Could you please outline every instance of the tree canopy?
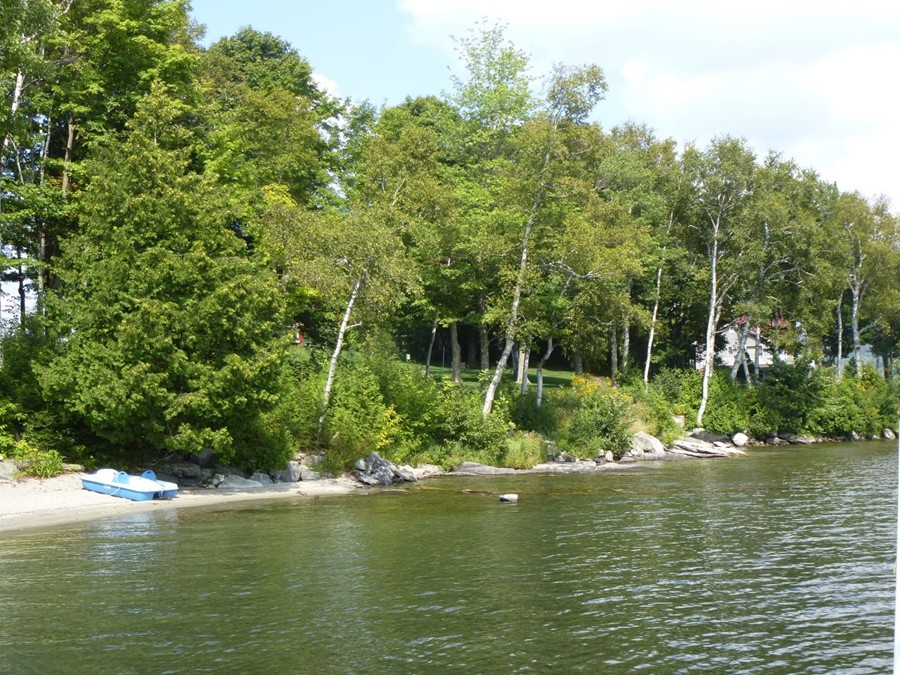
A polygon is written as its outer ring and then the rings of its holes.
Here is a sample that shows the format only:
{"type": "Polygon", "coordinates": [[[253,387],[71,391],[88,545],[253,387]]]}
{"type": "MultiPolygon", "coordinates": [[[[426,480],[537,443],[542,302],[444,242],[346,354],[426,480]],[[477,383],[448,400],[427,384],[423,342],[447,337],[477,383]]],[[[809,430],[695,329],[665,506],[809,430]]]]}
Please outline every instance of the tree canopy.
{"type": "Polygon", "coordinates": [[[703,148],[662,137],[637,122],[607,130],[601,122],[608,84],[600,65],[557,64],[542,78],[499,26],[480,25],[455,42],[463,70],[451,92],[382,108],[333,99],[316,85],[311,64],[282,38],[247,27],[204,48],[186,0],[13,0],[0,7],[0,137],[0,246],[3,286],[0,333],[0,410],[16,410],[14,431],[76,455],[89,447],[129,459],[209,448],[246,466],[274,465],[301,447],[391,446],[398,455],[453,445],[453,437],[483,449],[500,442],[509,426],[535,424],[526,393],[529,355],[535,353],[541,406],[544,367],[551,365],[644,385],[678,367],[699,374],[690,408],[699,426],[708,410],[720,425],[724,385],[715,372],[726,329],[739,335],[728,374],[749,388],[760,385],[759,343],[805,367],[852,364],[851,376],[864,383],[866,344],[889,380],[898,348],[900,271],[897,215],[886,201],[843,191],[774,151],[759,157],[741,137],[720,136],[703,148]],[[449,346],[452,387],[440,390],[428,377],[435,352],[449,346]],[[384,363],[399,355],[424,365],[426,379],[410,380],[384,363]],[[465,365],[482,371],[472,390],[459,384],[465,365]],[[510,388],[509,366],[519,373],[520,387],[510,388]]]}

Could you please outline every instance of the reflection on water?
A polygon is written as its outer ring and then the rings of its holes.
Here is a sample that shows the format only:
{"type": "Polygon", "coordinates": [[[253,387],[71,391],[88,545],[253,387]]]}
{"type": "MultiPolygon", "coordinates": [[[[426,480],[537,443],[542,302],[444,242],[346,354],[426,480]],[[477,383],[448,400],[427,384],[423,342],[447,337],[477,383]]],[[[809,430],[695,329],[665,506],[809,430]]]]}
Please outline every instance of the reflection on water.
{"type": "Polygon", "coordinates": [[[897,450],[890,444],[756,451],[747,459],[672,463],[639,475],[539,476],[432,480],[399,494],[249,504],[243,507],[146,513],[0,539],[0,672],[46,672],[71,664],[76,671],[151,672],[243,671],[312,672],[528,671],[877,673],[889,671],[892,644],[897,450]],[[519,504],[499,504],[496,494],[519,492],[519,504]],[[466,488],[492,494],[464,494],[466,488]]]}

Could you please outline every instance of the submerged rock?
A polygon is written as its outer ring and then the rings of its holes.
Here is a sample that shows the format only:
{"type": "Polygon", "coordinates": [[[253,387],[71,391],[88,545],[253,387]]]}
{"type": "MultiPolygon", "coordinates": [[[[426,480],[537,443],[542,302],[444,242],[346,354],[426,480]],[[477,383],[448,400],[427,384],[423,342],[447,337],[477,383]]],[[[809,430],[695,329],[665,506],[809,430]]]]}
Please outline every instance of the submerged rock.
{"type": "Polygon", "coordinates": [[[509,503],[514,503],[518,501],[518,495],[514,493],[508,493],[506,494],[502,494],[499,498],[500,502],[509,503]]]}
{"type": "Polygon", "coordinates": [[[463,461],[453,469],[453,473],[458,473],[478,475],[496,475],[515,474],[517,470],[509,468],[489,466],[473,462],[463,461]]]}

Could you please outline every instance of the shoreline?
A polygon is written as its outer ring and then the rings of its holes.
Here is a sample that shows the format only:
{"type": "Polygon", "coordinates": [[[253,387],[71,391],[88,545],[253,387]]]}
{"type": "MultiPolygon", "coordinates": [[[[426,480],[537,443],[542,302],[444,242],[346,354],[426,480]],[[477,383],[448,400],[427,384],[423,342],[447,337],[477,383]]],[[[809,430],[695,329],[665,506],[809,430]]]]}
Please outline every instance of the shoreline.
{"type": "MultiPolygon", "coordinates": [[[[81,482],[84,472],[74,472],[47,479],[25,478],[13,481],[0,481],[0,538],[34,530],[138,513],[215,506],[291,498],[313,499],[327,496],[368,495],[374,490],[349,476],[287,483],[251,488],[181,488],[176,498],[169,500],[133,501],[84,489],[81,482]]],[[[539,465],[531,469],[500,469],[479,464],[451,474],[439,473],[419,475],[418,480],[451,475],[463,477],[508,475],[513,474],[630,471],[647,467],[645,462],[642,467],[635,464],[614,464],[595,467],[582,467],[573,464],[539,465]]]]}
{"type": "Polygon", "coordinates": [[[261,488],[211,490],[204,488],[182,488],[176,498],[169,500],[133,501],[83,489],[81,482],[82,473],[70,473],[47,479],[28,478],[9,482],[0,481],[0,537],[34,530],[131,514],[165,510],[193,508],[254,501],[290,498],[310,498],[367,493],[362,485],[351,479],[343,477],[296,483],[282,483],[261,488]]]}
{"type": "MultiPolygon", "coordinates": [[[[313,499],[328,496],[364,495],[371,494],[372,489],[348,475],[311,481],[290,482],[250,488],[182,488],[173,500],[133,501],[83,489],[81,482],[84,472],[73,472],[47,479],[27,478],[10,481],[0,480],[0,538],[28,531],[138,513],[237,504],[247,502],[293,498],[313,499]]],[[[623,472],[649,469],[659,462],[695,459],[699,454],[666,451],[664,455],[644,455],[639,460],[590,466],[577,463],[543,463],[529,469],[506,469],[465,463],[452,472],[422,473],[417,476],[418,480],[443,476],[492,476],[512,474],[533,474],[623,472]]],[[[744,455],[739,449],[736,454],[744,455]]]]}

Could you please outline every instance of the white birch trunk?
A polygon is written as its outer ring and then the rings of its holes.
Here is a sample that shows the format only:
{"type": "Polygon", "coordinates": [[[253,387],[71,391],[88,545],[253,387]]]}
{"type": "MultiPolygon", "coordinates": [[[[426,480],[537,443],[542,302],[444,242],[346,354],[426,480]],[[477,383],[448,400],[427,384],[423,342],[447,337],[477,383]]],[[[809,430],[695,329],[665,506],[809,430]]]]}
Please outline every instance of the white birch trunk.
{"type": "Polygon", "coordinates": [[[754,371],[753,376],[754,382],[758,382],[760,377],[760,364],[762,344],[761,339],[761,327],[758,325],[755,332],[756,336],[756,347],[754,355],[754,371]]]}
{"type": "MultiPolygon", "coordinates": [[[[25,72],[21,70],[17,72],[14,85],[11,107],[11,119],[14,119],[19,106],[24,85],[25,72]]],[[[4,155],[12,139],[10,134],[6,134],[2,140],[2,152],[0,155],[4,155]]]]}
{"type": "Polygon", "coordinates": [[[349,326],[349,322],[353,307],[366,276],[365,272],[354,284],[340,325],[336,343],[331,359],[323,395],[320,415],[318,419],[316,437],[320,438],[329,403],[338,361],[341,351],[346,332],[349,326]]]}
{"type": "MultiPolygon", "coordinates": [[[[738,342],[737,351],[735,356],[735,360],[731,368],[730,377],[732,381],[736,380],[737,373],[742,364],[745,364],[745,354],[747,341],[749,334],[749,329],[751,317],[748,315],[747,319],[742,327],[738,342]]],[[[757,344],[757,352],[759,347],[757,344]]]]}
{"type": "Polygon", "coordinates": [[[710,256],[710,293],[708,319],[705,338],[705,350],[703,369],[701,402],[698,410],[696,422],[698,427],[702,427],[702,421],[708,401],[709,385],[713,370],[715,355],[715,339],[717,319],[718,293],[717,265],[718,259],[718,238],[717,225],[714,225],[714,230],[711,255],[710,256]]]}
{"type": "MultiPolygon", "coordinates": [[[[486,391],[482,414],[485,418],[490,414],[499,384],[514,345],[516,325],[518,321],[518,315],[528,258],[530,239],[536,218],[538,209],[542,201],[544,188],[543,183],[539,189],[532,206],[525,228],[518,272],[511,305],[509,319],[507,323],[504,347],[490,383],[486,391]]],[[[549,152],[544,157],[544,169],[549,163],[549,152]]]]}
{"type": "Polygon", "coordinates": [[[612,382],[615,383],[618,375],[618,338],[615,321],[613,321],[610,326],[610,355],[611,377],[612,382]]]}
{"type": "Polygon", "coordinates": [[[529,386],[528,372],[530,357],[530,351],[527,346],[520,346],[519,359],[519,373],[520,395],[523,396],[527,394],[527,390],[529,386]]]}
{"type": "Polygon", "coordinates": [[[837,366],[836,370],[838,379],[842,378],[843,374],[843,333],[842,310],[842,306],[843,292],[838,300],[836,316],[837,320],[837,366]]]}
{"type": "Polygon", "coordinates": [[[851,326],[853,338],[853,347],[856,375],[857,379],[861,379],[863,370],[862,366],[861,349],[861,336],[859,326],[859,310],[863,292],[861,284],[857,283],[851,288],[852,294],[851,326]]]}
{"type": "Polygon", "coordinates": [[[433,346],[435,341],[438,322],[436,317],[433,322],[428,349],[426,355],[424,374],[426,378],[430,376],[430,366],[433,350],[433,346]]]}
{"type": "Polygon", "coordinates": [[[661,289],[662,267],[660,266],[657,271],[656,290],[652,314],[645,362],[643,379],[646,391],[649,385],[649,376],[651,360],[655,334],[655,329],[657,320],[660,301],[661,289]]]}
{"type": "Polygon", "coordinates": [[[552,337],[547,339],[547,346],[546,350],[538,362],[536,368],[536,384],[537,388],[536,395],[536,407],[540,408],[542,403],[543,389],[543,370],[544,366],[549,359],[555,347],[553,339],[552,337]]]}

